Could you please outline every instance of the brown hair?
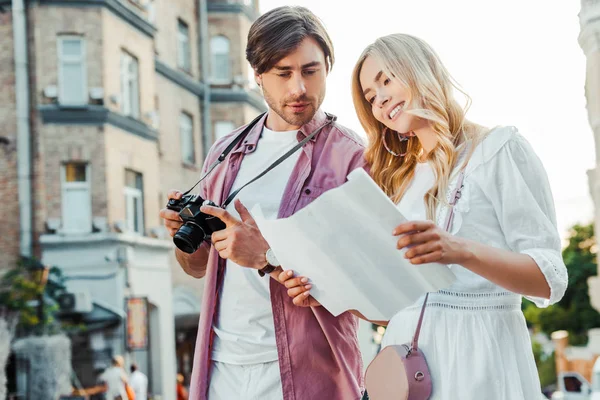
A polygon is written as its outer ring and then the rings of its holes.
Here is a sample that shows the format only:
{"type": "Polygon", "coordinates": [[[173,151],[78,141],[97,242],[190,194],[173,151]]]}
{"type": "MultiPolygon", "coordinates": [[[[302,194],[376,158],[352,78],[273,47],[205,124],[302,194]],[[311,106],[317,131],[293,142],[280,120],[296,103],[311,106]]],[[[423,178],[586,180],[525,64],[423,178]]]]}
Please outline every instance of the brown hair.
{"type": "Polygon", "coordinates": [[[324,53],[327,71],[330,71],[334,63],[334,52],[332,42],[319,18],[306,8],[298,7],[283,6],[274,9],[260,16],[252,25],[249,31],[246,52],[246,58],[254,70],[259,74],[268,71],[282,59],[295,50],[303,40],[310,37],[317,41],[324,53]]]}

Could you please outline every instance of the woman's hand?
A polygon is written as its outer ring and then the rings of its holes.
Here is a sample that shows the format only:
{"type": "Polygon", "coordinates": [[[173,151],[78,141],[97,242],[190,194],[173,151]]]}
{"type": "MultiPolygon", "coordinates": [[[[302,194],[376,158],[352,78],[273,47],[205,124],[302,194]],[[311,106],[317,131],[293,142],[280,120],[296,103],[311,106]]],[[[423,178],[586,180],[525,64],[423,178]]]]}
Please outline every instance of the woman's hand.
{"type": "Polygon", "coordinates": [[[454,236],[443,230],[431,221],[411,221],[402,224],[395,228],[393,232],[393,236],[400,236],[397,243],[397,249],[409,248],[406,252],[405,256],[411,263],[416,265],[434,262],[446,264],[462,264],[468,257],[468,252],[466,249],[465,242],[460,238],[454,236]]]}
{"type": "Polygon", "coordinates": [[[288,296],[292,298],[293,304],[302,307],[310,307],[318,306],[322,305],[310,295],[310,290],[312,286],[309,282],[308,278],[304,277],[294,277],[293,271],[289,270],[280,273],[278,279],[280,283],[284,284],[287,289],[288,296]]]}

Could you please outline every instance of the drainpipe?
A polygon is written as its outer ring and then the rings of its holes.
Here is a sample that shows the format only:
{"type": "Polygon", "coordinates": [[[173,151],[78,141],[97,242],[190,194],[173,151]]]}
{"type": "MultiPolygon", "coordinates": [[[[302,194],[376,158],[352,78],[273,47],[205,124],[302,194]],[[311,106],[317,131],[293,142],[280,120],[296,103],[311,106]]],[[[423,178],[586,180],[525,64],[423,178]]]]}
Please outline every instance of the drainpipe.
{"type": "Polygon", "coordinates": [[[15,67],[15,77],[16,85],[15,89],[17,120],[17,155],[18,177],[18,193],[20,224],[20,254],[27,257],[32,256],[32,198],[31,175],[31,137],[29,116],[30,112],[29,101],[29,86],[26,12],[24,0],[12,0],[12,11],[15,67]]]}
{"type": "Polygon", "coordinates": [[[208,13],[207,0],[198,0],[198,43],[198,51],[200,62],[201,82],[203,82],[203,98],[201,102],[202,134],[202,143],[204,158],[208,153],[211,143],[211,132],[210,95],[209,68],[209,50],[208,27],[208,13]]]}

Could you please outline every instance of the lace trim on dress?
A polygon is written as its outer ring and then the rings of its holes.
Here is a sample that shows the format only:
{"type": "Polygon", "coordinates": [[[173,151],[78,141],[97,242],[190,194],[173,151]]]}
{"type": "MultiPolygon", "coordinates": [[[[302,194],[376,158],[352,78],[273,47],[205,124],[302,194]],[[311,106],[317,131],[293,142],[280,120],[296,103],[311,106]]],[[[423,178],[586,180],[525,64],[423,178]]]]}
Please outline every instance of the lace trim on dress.
{"type": "MultiPolygon", "coordinates": [[[[522,296],[518,294],[506,291],[488,292],[463,292],[447,290],[441,290],[429,294],[429,299],[427,306],[446,308],[450,309],[470,311],[493,310],[515,310],[521,307],[522,296]]],[[[421,307],[424,298],[421,298],[407,309],[417,309],[421,307]]]]}
{"type": "Polygon", "coordinates": [[[519,304],[492,305],[474,306],[464,306],[452,304],[442,303],[437,302],[433,303],[428,301],[427,307],[433,307],[450,309],[466,311],[474,311],[497,310],[516,310],[520,309],[521,305],[519,304]]]}
{"type": "Polygon", "coordinates": [[[550,289],[550,299],[543,299],[530,297],[526,297],[531,300],[539,307],[546,307],[559,301],[563,296],[568,285],[568,274],[566,268],[559,268],[553,259],[554,256],[561,257],[559,254],[555,254],[545,249],[537,249],[535,248],[522,251],[520,253],[529,255],[537,264],[549,285],[550,289]]]}
{"type": "Polygon", "coordinates": [[[510,296],[514,296],[515,294],[511,292],[504,292],[482,293],[475,293],[459,292],[455,292],[444,290],[439,290],[437,293],[445,295],[458,297],[475,298],[484,298],[497,297],[510,296]]]}

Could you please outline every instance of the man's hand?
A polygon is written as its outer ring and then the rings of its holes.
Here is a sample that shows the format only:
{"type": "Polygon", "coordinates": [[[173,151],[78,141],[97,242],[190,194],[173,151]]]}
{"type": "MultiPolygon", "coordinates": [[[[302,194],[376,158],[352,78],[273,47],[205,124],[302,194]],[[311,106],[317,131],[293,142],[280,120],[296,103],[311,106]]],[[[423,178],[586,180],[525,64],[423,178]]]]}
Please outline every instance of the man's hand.
{"type": "Polygon", "coordinates": [[[269,248],[268,244],[260,232],[254,220],[244,205],[237,199],[234,204],[237,211],[240,214],[241,220],[237,219],[224,209],[216,207],[204,206],[200,209],[204,213],[218,218],[226,224],[226,229],[219,231],[213,233],[211,238],[214,246],[221,258],[230,260],[241,266],[257,269],[261,269],[265,267],[267,263],[266,258],[266,253],[269,248]]]}
{"type": "MultiPolygon", "coordinates": [[[[192,254],[185,253],[178,248],[175,249],[175,254],[178,262],[186,273],[191,276],[197,278],[201,278],[205,276],[207,263],[209,255],[209,246],[200,246],[199,250],[192,254]]],[[[164,219],[164,224],[167,229],[170,236],[173,237],[183,224],[178,212],[165,208],[160,210],[159,216],[164,219]]],[[[181,199],[183,193],[176,190],[171,190],[168,194],[168,199],[181,199]]]]}
{"type": "MultiPolygon", "coordinates": [[[[178,212],[171,210],[166,208],[161,209],[159,215],[164,220],[164,224],[168,231],[170,236],[173,237],[175,234],[183,224],[182,220],[179,216],[178,212]]],[[[171,190],[168,194],[168,199],[181,199],[182,193],[176,190],[171,190]]]]}

